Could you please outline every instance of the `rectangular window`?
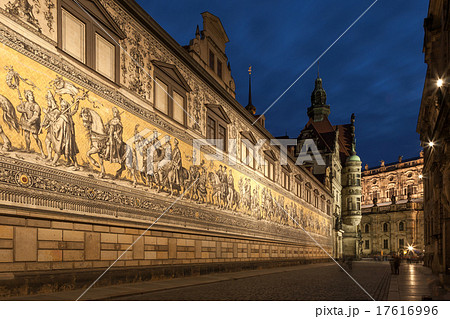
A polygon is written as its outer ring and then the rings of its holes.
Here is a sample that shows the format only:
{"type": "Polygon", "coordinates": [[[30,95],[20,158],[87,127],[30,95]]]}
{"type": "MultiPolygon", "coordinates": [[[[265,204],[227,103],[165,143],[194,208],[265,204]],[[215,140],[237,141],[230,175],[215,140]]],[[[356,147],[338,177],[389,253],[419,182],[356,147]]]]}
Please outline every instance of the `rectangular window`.
{"type": "Polygon", "coordinates": [[[365,240],[365,249],[370,249],[370,244],[369,240],[365,240]]]}
{"type": "Polygon", "coordinates": [[[252,147],[248,146],[242,141],[241,144],[241,162],[247,165],[252,168],[254,168],[255,163],[254,156],[254,151],[252,147]]]}
{"type": "Polygon", "coordinates": [[[311,203],[311,191],[310,189],[306,189],[306,199],[308,203],[311,203]]]}
{"type": "Polygon", "coordinates": [[[241,162],[247,165],[247,159],[248,161],[247,154],[247,148],[246,146],[242,141],[241,146],[241,162]]]}
{"type": "Polygon", "coordinates": [[[353,199],[349,198],[347,200],[347,208],[349,211],[353,210],[352,200],[353,199]]]}
{"type": "Polygon", "coordinates": [[[216,113],[212,108],[208,107],[207,115],[206,128],[206,135],[207,139],[214,139],[214,146],[218,149],[225,152],[227,148],[227,122],[216,113]]]}
{"type": "Polygon", "coordinates": [[[113,81],[115,80],[115,46],[101,36],[96,33],[96,71],[109,79],[113,81]]]}
{"type": "Polygon", "coordinates": [[[383,242],[383,249],[389,249],[389,240],[388,239],[384,239],[383,242]]]}
{"type": "Polygon", "coordinates": [[[404,239],[402,238],[400,239],[399,240],[399,249],[400,249],[404,248],[405,244],[404,246],[404,239]]]}
{"type": "Polygon", "coordinates": [[[269,163],[269,178],[272,180],[274,180],[274,165],[273,163],[269,163]]]}
{"type": "Polygon", "coordinates": [[[225,143],[226,139],[226,128],[221,125],[218,125],[218,140],[219,138],[218,144],[218,148],[222,150],[223,151],[225,151],[226,147],[225,143]]]}
{"type": "Polygon", "coordinates": [[[215,56],[214,54],[210,49],[209,54],[209,66],[214,72],[215,68],[215,56]]]}
{"type": "Polygon", "coordinates": [[[222,62],[218,60],[217,61],[217,74],[221,79],[222,77],[222,62]]]}
{"type": "Polygon", "coordinates": [[[296,183],[296,194],[299,198],[300,197],[302,196],[302,188],[301,183],[296,183]]]}
{"type": "Polygon", "coordinates": [[[264,175],[271,180],[275,179],[274,178],[274,164],[270,161],[268,159],[264,159],[264,175]]]}
{"type": "Polygon", "coordinates": [[[248,165],[252,168],[254,168],[254,152],[253,148],[248,148],[248,161],[247,165],[248,165]]]}
{"type": "Polygon", "coordinates": [[[264,175],[267,177],[269,177],[269,162],[266,158],[264,161],[264,175]]]}
{"type": "Polygon", "coordinates": [[[207,120],[207,130],[206,135],[207,133],[207,139],[216,139],[215,129],[216,125],[216,121],[210,117],[208,115],[207,120]]]}
{"type": "Polygon", "coordinates": [[[155,105],[156,109],[157,109],[165,114],[169,115],[168,101],[169,98],[167,93],[168,89],[168,86],[157,78],[155,80],[155,105]]]}
{"type": "Polygon", "coordinates": [[[86,62],[85,55],[85,36],[86,38],[85,29],[86,27],[84,23],[69,13],[65,10],[62,10],[62,49],[73,57],[80,61],[84,63],[86,62]]]}
{"type": "Polygon", "coordinates": [[[181,95],[174,91],[173,94],[173,116],[174,120],[182,124],[184,124],[184,119],[185,115],[184,108],[184,99],[181,95]]]}

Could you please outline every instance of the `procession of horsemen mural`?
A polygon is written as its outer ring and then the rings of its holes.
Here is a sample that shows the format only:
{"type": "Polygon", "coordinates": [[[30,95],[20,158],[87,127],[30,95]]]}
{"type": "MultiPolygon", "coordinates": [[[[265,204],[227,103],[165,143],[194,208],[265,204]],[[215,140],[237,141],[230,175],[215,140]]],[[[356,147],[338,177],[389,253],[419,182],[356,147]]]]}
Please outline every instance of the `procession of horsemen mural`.
{"type": "MultiPolygon", "coordinates": [[[[327,236],[331,235],[330,223],[326,218],[306,209],[224,165],[203,159],[199,165],[193,165],[192,152],[186,144],[153,128],[149,128],[149,124],[126,112],[121,112],[117,107],[87,91],[56,75],[42,85],[37,85],[31,80],[23,76],[11,66],[5,66],[6,78],[6,86],[0,86],[0,103],[3,113],[0,129],[1,154],[12,156],[58,168],[66,166],[75,171],[98,173],[98,178],[131,181],[134,186],[140,185],[158,192],[181,195],[186,199],[225,210],[243,213],[252,217],[304,229],[310,232],[327,236]]],[[[43,82],[42,76],[37,81],[43,82]]]]}

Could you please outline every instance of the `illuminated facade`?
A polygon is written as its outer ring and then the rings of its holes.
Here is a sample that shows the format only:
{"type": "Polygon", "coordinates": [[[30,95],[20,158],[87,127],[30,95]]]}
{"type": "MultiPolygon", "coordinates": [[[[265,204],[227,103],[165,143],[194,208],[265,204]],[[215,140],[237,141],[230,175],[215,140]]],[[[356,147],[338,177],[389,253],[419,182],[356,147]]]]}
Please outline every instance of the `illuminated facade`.
{"type": "MultiPolygon", "coordinates": [[[[333,222],[330,191],[307,169],[297,166],[291,157],[283,168],[280,164],[280,149],[269,142],[273,137],[260,121],[253,126],[254,116],[235,100],[235,87],[225,50],[228,38],[219,19],[210,13],[203,13],[203,30],[196,29],[195,37],[187,47],[180,46],[134,1],[77,0],[17,1],[0,0],[1,105],[0,136],[0,275],[13,274],[3,294],[38,293],[45,284],[47,291],[82,287],[96,279],[99,269],[107,268],[131,243],[136,243],[113,267],[130,281],[143,278],[157,266],[166,265],[181,272],[203,265],[267,262],[306,262],[323,260],[327,255],[305,234],[304,229],[331,254],[333,250],[333,222]],[[208,144],[194,153],[194,142],[215,138],[217,149],[208,144]],[[165,211],[164,216],[138,241],[139,235],[165,211]],[[268,140],[259,150],[252,147],[260,140],[268,140]],[[210,158],[216,152],[223,156],[221,161],[210,158]],[[63,281],[68,275],[71,279],[70,285],[63,281]],[[34,279],[20,280],[32,274],[34,279]]],[[[112,275],[99,284],[116,283],[112,275]]]]}
{"type": "Polygon", "coordinates": [[[309,120],[298,137],[295,151],[297,155],[309,151],[312,155],[310,147],[316,147],[323,159],[323,164],[316,161],[305,162],[305,166],[331,191],[332,197],[334,223],[333,236],[334,257],[338,258],[347,257],[359,257],[359,253],[357,237],[357,229],[361,219],[361,159],[356,154],[355,123],[355,114],[351,115],[350,124],[332,126],[328,118],[330,107],[327,103],[327,96],[322,83],[322,79],[318,76],[315,82],[315,87],[311,95],[311,105],[307,111],[309,120]]]}
{"type": "Polygon", "coordinates": [[[449,77],[450,60],[448,55],[449,41],[449,12],[448,1],[440,0],[430,0],[427,18],[424,21],[425,34],[423,51],[425,55],[425,61],[428,65],[418,120],[417,128],[424,151],[424,167],[423,171],[424,181],[425,245],[425,264],[432,268],[433,272],[448,275],[450,267],[450,145],[450,130],[449,77]]]}
{"type": "Polygon", "coordinates": [[[366,164],[366,168],[362,173],[362,187],[363,191],[362,204],[362,220],[360,226],[360,248],[363,256],[386,255],[399,252],[404,253],[409,247],[413,248],[416,254],[422,254],[424,247],[423,182],[422,170],[423,166],[423,157],[404,160],[399,156],[399,162],[387,164],[381,161],[381,166],[370,168],[366,164]]]}

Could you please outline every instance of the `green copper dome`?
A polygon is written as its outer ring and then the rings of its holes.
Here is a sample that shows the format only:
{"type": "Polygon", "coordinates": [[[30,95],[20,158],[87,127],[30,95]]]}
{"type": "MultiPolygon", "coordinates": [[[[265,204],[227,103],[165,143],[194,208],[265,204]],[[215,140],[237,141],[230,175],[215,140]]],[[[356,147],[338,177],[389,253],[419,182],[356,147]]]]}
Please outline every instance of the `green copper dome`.
{"type": "Polygon", "coordinates": [[[361,162],[361,161],[360,157],[355,154],[355,155],[350,156],[347,160],[348,161],[356,161],[354,162],[358,161],[361,162]]]}

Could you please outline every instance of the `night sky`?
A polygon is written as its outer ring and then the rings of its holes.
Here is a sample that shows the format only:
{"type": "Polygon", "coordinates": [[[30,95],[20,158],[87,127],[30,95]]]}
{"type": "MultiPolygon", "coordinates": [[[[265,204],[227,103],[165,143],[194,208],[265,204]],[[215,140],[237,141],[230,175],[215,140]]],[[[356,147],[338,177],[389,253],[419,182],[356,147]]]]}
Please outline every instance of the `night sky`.
{"type": "MultiPolygon", "coordinates": [[[[423,42],[423,19],[427,16],[428,0],[379,0],[366,15],[353,26],[320,60],[320,73],[327,96],[327,102],[331,107],[330,119],[333,125],[349,123],[351,114],[356,113],[357,152],[364,164],[371,166],[379,165],[379,161],[395,162],[400,154],[406,158],[418,156],[420,147],[416,126],[426,69],[422,52],[423,42]]],[[[201,12],[208,11],[220,18],[230,40],[226,50],[236,84],[237,100],[245,107],[248,96],[248,65],[253,66],[253,103],[257,108],[257,114],[262,113],[347,28],[375,0],[349,0],[341,1],[329,0],[273,1],[264,0],[242,1],[231,0],[221,1],[150,1],[138,0],[139,4],[181,45],[186,45],[194,35],[197,23],[202,30],[201,12]]],[[[313,66],[266,115],[266,127],[274,136],[287,135],[295,139],[308,120],[306,110],[310,105],[310,97],[317,74],[317,66],[313,66]]]]}

